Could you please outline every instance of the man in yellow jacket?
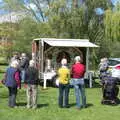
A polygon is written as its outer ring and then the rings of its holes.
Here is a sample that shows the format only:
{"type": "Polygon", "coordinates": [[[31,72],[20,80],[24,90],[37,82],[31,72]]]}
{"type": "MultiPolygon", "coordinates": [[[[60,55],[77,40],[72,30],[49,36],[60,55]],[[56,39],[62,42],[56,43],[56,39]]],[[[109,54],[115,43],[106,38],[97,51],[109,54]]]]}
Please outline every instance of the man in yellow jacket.
{"type": "Polygon", "coordinates": [[[68,108],[69,106],[68,102],[69,104],[69,85],[70,75],[70,71],[67,67],[67,60],[66,59],[62,59],[61,64],[62,66],[58,69],[58,73],[59,79],[58,77],[59,81],[59,103],[58,103],[60,108],[64,108],[62,107],[68,108]]]}

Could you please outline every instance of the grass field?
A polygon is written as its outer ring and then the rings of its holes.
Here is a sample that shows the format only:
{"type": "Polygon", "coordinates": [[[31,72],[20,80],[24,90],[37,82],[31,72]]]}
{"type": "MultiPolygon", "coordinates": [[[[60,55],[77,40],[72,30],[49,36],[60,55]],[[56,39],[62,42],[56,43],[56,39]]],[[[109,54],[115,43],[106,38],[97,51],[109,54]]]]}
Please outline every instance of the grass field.
{"type": "MultiPolygon", "coordinates": [[[[100,104],[101,98],[101,88],[86,88],[86,92],[87,100],[88,107],[79,111],[75,107],[75,100],[74,91],[71,87],[69,98],[70,98],[70,108],[59,108],[57,103],[58,93],[58,88],[53,88],[49,87],[47,90],[43,90],[39,85],[38,90],[38,107],[36,110],[32,109],[29,109],[25,108],[26,104],[26,95],[25,88],[22,88],[18,93],[17,100],[18,108],[10,108],[7,106],[8,102],[8,91],[6,87],[1,84],[0,85],[0,120],[119,120],[120,118],[120,105],[114,106],[102,105],[100,104]]],[[[0,74],[0,79],[2,79],[2,75],[4,74],[0,74]]]]}
{"type": "Polygon", "coordinates": [[[49,88],[46,90],[42,90],[40,86],[38,89],[38,107],[36,110],[30,109],[25,108],[26,103],[26,99],[25,88],[23,88],[20,90],[19,90],[17,98],[17,102],[19,106],[18,108],[10,108],[7,106],[8,98],[8,93],[7,88],[6,88],[2,85],[0,85],[0,120],[119,120],[120,116],[120,107],[119,105],[115,106],[102,105],[100,104],[101,98],[101,89],[99,88],[91,88],[93,89],[87,88],[86,91],[87,101],[88,107],[79,111],[75,107],[75,100],[74,93],[73,89],[71,89],[70,94],[70,108],[64,108],[60,109],[57,104],[58,90],[58,88],[49,88]]]}

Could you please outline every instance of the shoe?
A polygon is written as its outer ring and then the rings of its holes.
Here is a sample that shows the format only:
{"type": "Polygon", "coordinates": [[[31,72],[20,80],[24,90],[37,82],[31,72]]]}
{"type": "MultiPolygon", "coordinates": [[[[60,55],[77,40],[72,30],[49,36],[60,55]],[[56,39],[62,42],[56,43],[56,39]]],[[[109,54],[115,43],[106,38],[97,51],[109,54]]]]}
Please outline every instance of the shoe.
{"type": "Polygon", "coordinates": [[[66,106],[63,107],[65,108],[70,108],[70,106],[68,105],[66,106]]]}

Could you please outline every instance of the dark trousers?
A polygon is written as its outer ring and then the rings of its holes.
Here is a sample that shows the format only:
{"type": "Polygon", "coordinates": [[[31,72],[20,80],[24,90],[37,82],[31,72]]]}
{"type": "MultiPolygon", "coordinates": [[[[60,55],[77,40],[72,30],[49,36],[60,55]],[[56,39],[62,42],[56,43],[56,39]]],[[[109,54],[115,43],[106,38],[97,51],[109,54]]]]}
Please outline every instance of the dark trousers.
{"type": "Polygon", "coordinates": [[[13,87],[12,89],[12,87],[8,87],[9,93],[9,99],[8,104],[10,107],[14,107],[16,104],[16,99],[17,91],[17,87],[13,87]]]}
{"type": "Polygon", "coordinates": [[[69,84],[59,84],[59,107],[68,107],[69,99],[69,84]]]}

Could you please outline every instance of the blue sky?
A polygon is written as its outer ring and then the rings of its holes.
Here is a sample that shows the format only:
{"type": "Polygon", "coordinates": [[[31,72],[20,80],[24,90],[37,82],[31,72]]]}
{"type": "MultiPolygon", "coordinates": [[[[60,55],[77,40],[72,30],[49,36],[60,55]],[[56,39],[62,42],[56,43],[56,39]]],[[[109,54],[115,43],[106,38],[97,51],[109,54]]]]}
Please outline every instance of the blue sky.
{"type": "MultiPolygon", "coordinates": [[[[104,13],[104,10],[100,8],[96,8],[95,10],[96,14],[101,15],[104,13]]],[[[111,1],[114,6],[116,5],[118,1],[120,2],[120,0],[112,0],[111,1]]],[[[7,13],[7,11],[1,10],[0,11],[0,15],[7,13]]],[[[3,0],[0,0],[0,8],[3,4],[3,0]]],[[[29,3],[29,0],[24,0],[24,3],[27,4],[29,3]]],[[[80,0],[82,1],[84,0],[80,0]]]]}
{"type": "Polygon", "coordinates": [[[120,0],[115,0],[111,0],[112,4],[115,5],[116,5],[118,1],[120,2],[120,0]]]}

